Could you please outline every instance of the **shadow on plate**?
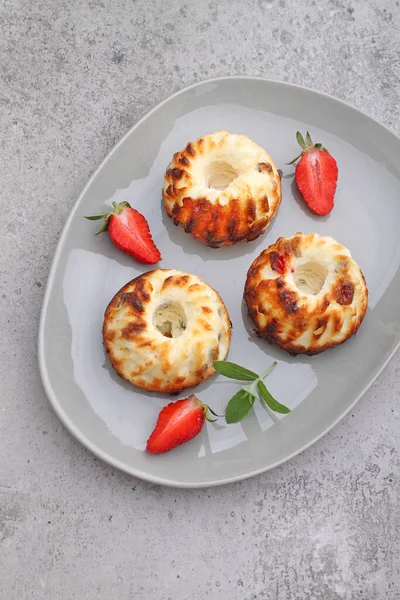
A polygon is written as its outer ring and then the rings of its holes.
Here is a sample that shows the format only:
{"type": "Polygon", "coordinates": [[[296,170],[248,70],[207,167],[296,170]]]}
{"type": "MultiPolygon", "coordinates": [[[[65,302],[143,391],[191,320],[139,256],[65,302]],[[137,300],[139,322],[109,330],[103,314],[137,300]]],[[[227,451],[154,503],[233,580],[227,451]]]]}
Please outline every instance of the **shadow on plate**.
{"type": "Polygon", "coordinates": [[[291,185],[291,190],[293,198],[301,209],[307,216],[312,218],[315,222],[325,222],[329,219],[329,214],[324,216],[320,216],[315,214],[308,206],[298,189],[295,179],[293,178],[291,185]]]}
{"type": "Polygon", "coordinates": [[[300,363],[309,364],[311,359],[313,361],[318,359],[322,354],[311,357],[305,354],[292,355],[277,346],[272,345],[258,336],[254,331],[254,325],[249,316],[247,306],[245,300],[242,298],[242,306],[241,306],[243,322],[247,333],[249,342],[254,343],[273,360],[284,362],[289,363],[287,364],[300,363]]]}
{"type": "Polygon", "coordinates": [[[194,387],[185,389],[180,392],[174,393],[167,393],[152,391],[147,391],[133,385],[133,384],[119,376],[112,366],[105,352],[104,353],[104,361],[102,368],[108,371],[110,377],[115,383],[129,392],[134,392],[150,399],[158,400],[165,400],[166,403],[176,400],[180,397],[186,397],[193,393],[200,394],[209,388],[209,386],[218,382],[215,382],[216,374],[214,374],[198,385],[194,387]]]}

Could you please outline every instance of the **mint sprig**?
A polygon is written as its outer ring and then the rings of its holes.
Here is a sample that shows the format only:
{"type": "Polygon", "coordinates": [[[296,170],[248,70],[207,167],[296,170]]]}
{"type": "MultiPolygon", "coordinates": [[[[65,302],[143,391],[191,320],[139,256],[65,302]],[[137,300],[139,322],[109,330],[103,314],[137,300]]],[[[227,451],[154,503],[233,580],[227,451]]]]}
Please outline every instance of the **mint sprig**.
{"type": "Polygon", "coordinates": [[[287,414],[291,412],[289,408],[282,404],[277,401],[270,393],[263,382],[260,379],[257,383],[257,387],[259,392],[260,397],[267,405],[272,411],[283,414],[287,414]]]}
{"type": "Polygon", "coordinates": [[[234,363],[227,361],[214,361],[214,369],[220,374],[232,379],[248,381],[254,381],[258,379],[258,375],[251,371],[234,363]]]}
{"type": "Polygon", "coordinates": [[[277,413],[286,414],[291,412],[289,408],[277,401],[270,393],[264,384],[263,380],[275,367],[278,363],[274,362],[261,376],[237,364],[226,361],[214,361],[214,368],[220,374],[232,379],[240,381],[250,381],[250,384],[241,388],[230,400],[227,405],[225,411],[225,417],[228,424],[239,422],[252,408],[257,397],[266,404],[269,409],[277,413]]]}
{"type": "Polygon", "coordinates": [[[241,388],[230,400],[226,408],[225,414],[226,422],[230,424],[239,422],[250,410],[252,408],[256,398],[252,393],[245,389],[241,388]]]}

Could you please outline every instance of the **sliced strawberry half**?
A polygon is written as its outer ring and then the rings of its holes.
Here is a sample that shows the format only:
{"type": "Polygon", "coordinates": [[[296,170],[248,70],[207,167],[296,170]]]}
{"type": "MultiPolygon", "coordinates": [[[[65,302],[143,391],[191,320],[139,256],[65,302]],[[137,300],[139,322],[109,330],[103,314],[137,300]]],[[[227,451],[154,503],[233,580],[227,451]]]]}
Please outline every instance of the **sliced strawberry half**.
{"type": "Polygon", "coordinates": [[[313,212],[319,215],[326,215],[333,209],[338,177],[338,169],[336,161],[328,151],[319,143],[314,144],[311,139],[309,132],[307,132],[305,141],[300,132],[297,132],[296,137],[298,142],[302,149],[301,154],[288,164],[292,164],[299,160],[297,164],[295,173],[296,183],[301,194],[308,205],[313,212]]]}
{"type": "Polygon", "coordinates": [[[113,210],[108,213],[96,216],[84,217],[90,220],[97,220],[104,219],[103,225],[96,235],[108,230],[110,237],[115,246],[132,257],[137,261],[144,264],[155,264],[161,260],[161,255],[152,238],[148,224],[144,216],[135,209],[132,208],[128,202],[123,202],[119,204],[113,202],[113,210]]]}
{"type": "Polygon", "coordinates": [[[152,453],[161,453],[166,452],[188,441],[198,435],[202,429],[206,419],[212,422],[216,420],[209,417],[209,412],[218,417],[211,408],[200,401],[194,394],[187,398],[176,401],[169,404],[161,410],[154,430],[148,439],[146,449],[152,453]]]}

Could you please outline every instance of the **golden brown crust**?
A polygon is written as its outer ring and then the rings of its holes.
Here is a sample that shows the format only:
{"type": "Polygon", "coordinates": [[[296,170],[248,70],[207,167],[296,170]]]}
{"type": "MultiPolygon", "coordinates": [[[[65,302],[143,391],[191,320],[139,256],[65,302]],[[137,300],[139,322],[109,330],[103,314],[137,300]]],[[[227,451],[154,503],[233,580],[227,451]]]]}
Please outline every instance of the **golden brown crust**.
{"type": "Polygon", "coordinates": [[[349,251],[329,237],[322,237],[317,234],[306,235],[299,233],[291,238],[279,238],[277,242],[262,252],[249,269],[245,286],[244,296],[250,316],[255,325],[257,335],[272,344],[277,345],[293,354],[305,353],[311,355],[319,353],[344,342],[356,333],[366,313],[368,298],[368,292],[363,274],[351,256],[349,251]],[[299,269],[312,263],[321,265],[325,277],[322,289],[316,293],[307,293],[297,287],[296,278],[299,269]]]}
{"type": "Polygon", "coordinates": [[[269,155],[246,136],[235,135],[224,132],[216,132],[189,143],[183,151],[175,153],[164,178],[163,198],[167,213],[176,225],[182,224],[186,232],[213,248],[236,243],[254,240],[265,231],[277,211],[281,201],[281,183],[279,174],[269,155]],[[213,161],[224,161],[234,164],[237,177],[226,189],[219,191],[208,186],[206,173],[213,161]]]}
{"type": "Polygon", "coordinates": [[[141,275],[125,285],[113,298],[106,309],[103,324],[103,339],[105,350],[114,368],[121,377],[145,390],[172,393],[176,393],[188,387],[194,387],[214,373],[213,361],[225,358],[230,345],[231,327],[229,317],[224,304],[217,292],[196,276],[173,270],[156,269],[141,275]],[[154,324],[154,312],[161,307],[173,304],[182,307],[187,321],[179,337],[165,337],[154,324]]]}

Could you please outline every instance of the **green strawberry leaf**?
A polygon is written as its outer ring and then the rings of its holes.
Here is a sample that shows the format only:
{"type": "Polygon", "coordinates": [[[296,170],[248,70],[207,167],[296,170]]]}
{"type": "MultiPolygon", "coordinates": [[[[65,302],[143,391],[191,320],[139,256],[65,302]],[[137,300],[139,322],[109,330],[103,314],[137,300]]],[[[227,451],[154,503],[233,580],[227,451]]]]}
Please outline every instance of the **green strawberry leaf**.
{"type": "Polygon", "coordinates": [[[260,380],[257,384],[258,390],[262,399],[272,411],[283,414],[287,414],[291,412],[289,408],[275,400],[274,398],[267,389],[264,383],[260,380]]]}
{"type": "Polygon", "coordinates": [[[93,221],[98,220],[105,218],[108,214],[108,213],[105,214],[93,216],[86,216],[84,217],[85,219],[93,221]]]}
{"type": "Polygon", "coordinates": [[[254,395],[243,389],[240,389],[230,400],[226,408],[225,415],[226,421],[228,424],[237,423],[249,412],[253,405],[256,398],[254,395]]]}
{"type": "Polygon", "coordinates": [[[109,219],[108,215],[107,215],[102,226],[99,231],[97,231],[95,235],[98,235],[106,231],[108,231],[109,225],[109,219]]]}
{"type": "Polygon", "coordinates": [[[215,412],[211,407],[207,405],[203,405],[204,407],[204,411],[205,417],[207,421],[213,423],[217,421],[219,416],[220,417],[224,416],[222,415],[220,415],[215,412]],[[213,416],[217,417],[216,419],[214,419],[210,416],[210,412],[213,416]]]}
{"type": "Polygon", "coordinates": [[[234,363],[227,361],[214,361],[213,365],[215,370],[220,374],[232,379],[243,381],[254,381],[258,379],[258,375],[251,371],[234,363]]]}
{"type": "Polygon", "coordinates": [[[299,144],[304,151],[306,148],[306,144],[302,135],[299,131],[296,134],[296,139],[299,144]]]}
{"type": "Polygon", "coordinates": [[[206,405],[205,405],[207,410],[213,414],[213,415],[217,417],[221,417],[222,415],[217,414],[210,406],[206,405]]]}

